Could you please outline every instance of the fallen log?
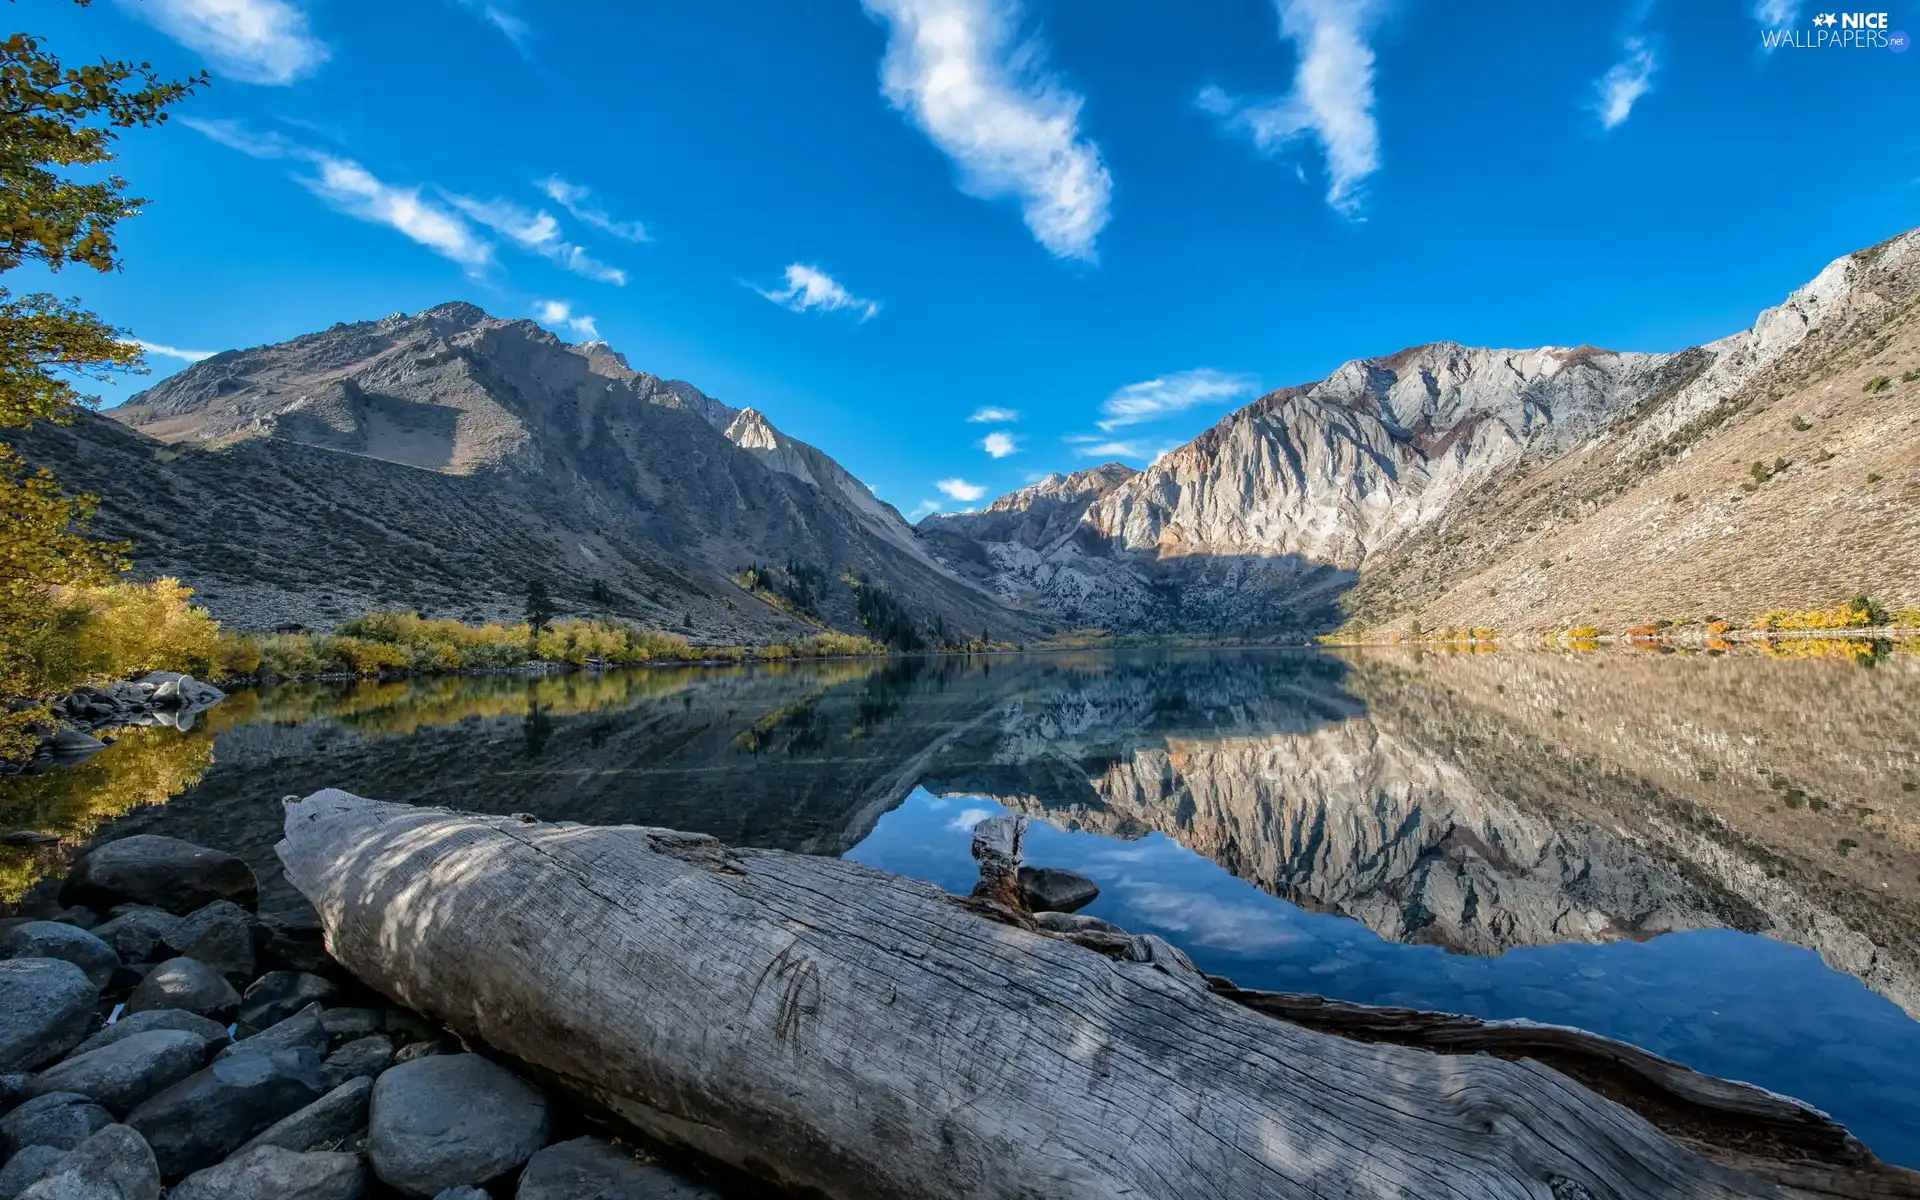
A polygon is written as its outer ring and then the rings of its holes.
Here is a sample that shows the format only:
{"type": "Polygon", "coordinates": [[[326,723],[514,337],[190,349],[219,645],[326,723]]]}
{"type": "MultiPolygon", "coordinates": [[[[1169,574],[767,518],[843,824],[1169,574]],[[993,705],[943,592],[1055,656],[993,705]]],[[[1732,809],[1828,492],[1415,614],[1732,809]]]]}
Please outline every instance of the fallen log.
{"type": "Polygon", "coordinates": [[[1449,1054],[1322,1033],[1217,996],[1174,950],[1118,960],[1006,920],[982,920],[982,902],[843,860],[726,847],[708,837],[640,827],[587,827],[384,804],[330,789],[288,804],[280,854],[288,877],[318,908],[334,958],[387,995],[523,1062],[665,1142],[686,1146],[785,1188],[838,1198],[1311,1197],[1450,1197],[1459,1200],[1916,1194],[1805,1188],[1710,1161],[1622,1106],[1537,1062],[1449,1054]]]}

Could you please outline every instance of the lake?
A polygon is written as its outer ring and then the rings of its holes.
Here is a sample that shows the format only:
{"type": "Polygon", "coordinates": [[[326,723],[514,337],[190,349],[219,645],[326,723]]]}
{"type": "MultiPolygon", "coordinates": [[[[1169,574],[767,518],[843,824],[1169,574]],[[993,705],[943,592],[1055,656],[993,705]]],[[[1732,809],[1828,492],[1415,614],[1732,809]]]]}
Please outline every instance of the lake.
{"type": "MultiPolygon", "coordinates": [[[[1002,811],[1031,816],[1027,861],[1083,871],[1103,888],[1087,912],[1174,941],[1206,969],[1249,987],[1578,1026],[1633,1042],[1707,1072],[1752,1081],[1827,1109],[1888,1160],[1920,1167],[1920,656],[1831,641],[1723,653],[1290,651],[1088,652],[300,685],[236,693],[192,729],[139,728],[81,767],[0,783],[0,825],[119,835],[159,832],[243,854],[263,878],[263,909],[289,901],[273,855],[282,796],[334,785],[379,798],[592,823],[639,823],[708,832],[733,843],[852,858],[962,891],[971,886],[970,825],[1002,811]]],[[[0,884],[15,899],[45,863],[8,850],[0,884]]]]}

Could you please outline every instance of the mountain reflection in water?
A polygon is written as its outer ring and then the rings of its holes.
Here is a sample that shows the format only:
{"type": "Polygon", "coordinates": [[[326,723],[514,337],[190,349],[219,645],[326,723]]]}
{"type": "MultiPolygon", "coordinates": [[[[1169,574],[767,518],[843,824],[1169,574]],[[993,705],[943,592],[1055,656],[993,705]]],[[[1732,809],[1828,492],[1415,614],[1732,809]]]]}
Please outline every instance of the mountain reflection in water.
{"type": "MultiPolygon", "coordinates": [[[[1435,655],[1251,651],[1058,654],[286,687],[236,695],[194,732],[146,731],[71,772],[0,783],[0,824],[115,836],[154,831],[236,851],[262,874],[267,908],[287,900],[273,856],[281,796],[331,786],[417,803],[599,823],[637,823],[705,831],[732,842],[854,857],[960,889],[971,883],[967,823],[1000,808],[1036,818],[1028,859],[1086,870],[1105,890],[1091,911],[1181,943],[1205,966],[1247,985],[1582,1025],[1810,1100],[1848,1123],[1885,1158],[1920,1165],[1920,901],[1920,661],[1614,654],[1435,655]]],[[[22,888],[29,864],[0,880],[22,888]]]]}

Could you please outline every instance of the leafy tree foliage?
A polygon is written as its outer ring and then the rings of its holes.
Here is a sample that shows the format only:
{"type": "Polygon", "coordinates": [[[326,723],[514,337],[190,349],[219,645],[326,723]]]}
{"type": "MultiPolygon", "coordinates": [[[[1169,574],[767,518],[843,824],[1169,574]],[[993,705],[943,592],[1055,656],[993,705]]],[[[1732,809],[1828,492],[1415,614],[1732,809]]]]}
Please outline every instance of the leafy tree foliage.
{"type": "Polygon", "coordinates": [[[537,635],[548,627],[558,612],[546,583],[542,579],[529,580],[525,606],[525,620],[533,634],[537,635]]]}

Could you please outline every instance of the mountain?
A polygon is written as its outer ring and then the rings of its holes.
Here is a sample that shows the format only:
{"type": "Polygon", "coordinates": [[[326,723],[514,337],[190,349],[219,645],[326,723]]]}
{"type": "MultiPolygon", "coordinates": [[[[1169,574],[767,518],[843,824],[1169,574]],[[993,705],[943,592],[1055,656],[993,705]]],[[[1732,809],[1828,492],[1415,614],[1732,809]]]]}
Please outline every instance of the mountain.
{"type": "Polygon", "coordinates": [[[141,572],[180,574],[218,616],[252,628],[292,622],[321,627],[370,607],[402,605],[445,616],[517,617],[529,578],[546,579],[565,612],[604,612],[732,640],[800,632],[820,623],[860,629],[847,572],[886,589],[920,622],[1018,636],[1027,626],[934,558],[910,525],[828,455],[780,432],[759,412],[731,408],[687,384],[635,371],[605,343],[568,344],[530,321],[495,319],[469,303],[448,303],[418,313],[338,326],[281,344],[218,354],[166,380],[104,416],[84,415],[71,426],[37,428],[19,440],[28,456],[52,465],[66,484],[101,495],[100,532],[132,539],[141,572]],[[816,580],[805,605],[743,590],[733,579],[751,564],[804,567],[816,580]]]}
{"type": "Polygon", "coordinates": [[[1064,620],[1127,631],[1253,633],[1333,627],[1493,626],[1509,633],[1715,614],[1745,620],[1767,609],[1830,606],[1862,591],[1892,603],[1920,604],[1920,437],[1912,412],[1920,395],[1920,230],[1838,260],[1743,333],[1672,354],[1620,353],[1589,347],[1491,351],[1442,342],[1346,363],[1325,380],[1266,394],[1137,474],[1082,485],[1065,501],[1040,485],[1002,498],[985,513],[927,517],[919,527],[946,557],[1003,597],[1064,620]]]}

